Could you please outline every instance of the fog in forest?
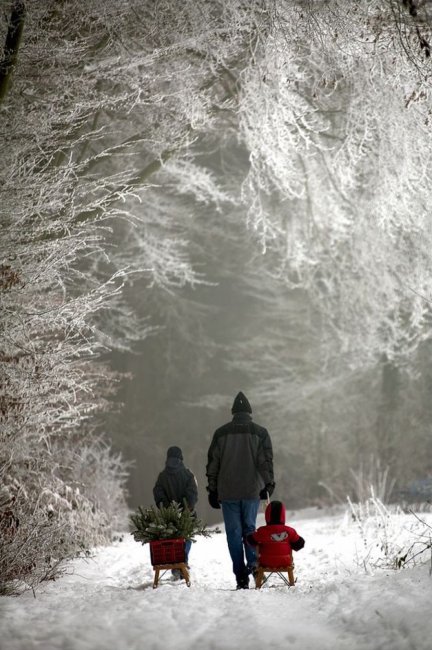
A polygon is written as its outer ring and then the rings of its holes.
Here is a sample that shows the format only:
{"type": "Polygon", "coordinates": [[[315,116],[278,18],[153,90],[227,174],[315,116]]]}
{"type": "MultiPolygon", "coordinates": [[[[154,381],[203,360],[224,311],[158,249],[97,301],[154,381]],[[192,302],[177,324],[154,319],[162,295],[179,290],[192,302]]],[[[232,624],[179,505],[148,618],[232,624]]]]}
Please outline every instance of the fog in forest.
{"type": "MultiPolygon", "coordinates": [[[[130,507],[153,503],[152,489],[158,473],[164,466],[167,448],[174,444],[182,447],[186,465],[196,474],[199,488],[198,512],[210,520],[218,517],[207,506],[205,469],[208,448],[214,430],[231,418],[231,407],[234,396],[240,389],[246,393],[252,405],[254,420],[268,428],[273,442],[277,495],[293,508],[310,505],[323,505],[344,498],[342,486],[351,485],[354,490],[360,473],[366,481],[376,481],[388,471],[388,484],[395,482],[393,498],[411,481],[429,476],[432,468],[429,460],[416,451],[417,440],[408,433],[407,423],[420,421],[424,428],[421,437],[429,450],[429,418],[432,414],[432,406],[429,398],[432,387],[431,346],[424,346],[417,362],[416,377],[404,377],[403,373],[383,362],[381,367],[348,377],[349,384],[344,384],[344,377],[335,381],[317,368],[318,377],[311,376],[311,348],[319,345],[319,331],[311,332],[316,323],[305,323],[299,316],[287,331],[274,315],[267,312],[265,299],[248,294],[242,281],[247,263],[255,268],[261,264],[261,254],[253,254],[245,231],[243,253],[230,262],[230,278],[223,275],[223,262],[227,249],[211,251],[220,260],[207,278],[214,286],[184,291],[184,301],[198,303],[200,316],[189,318],[187,324],[175,319],[166,331],[161,329],[136,346],[135,354],[112,354],[109,361],[115,369],[131,375],[121,383],[116,414],[108,417],[106,426],[116,448],[132,463],[128,485],[130,507]],[[262,352],[264,344],[270,345],[275,329],[284,350],[282,362],[286,377],[274,376],[293,397],[283,402],[269,398],[260,391],[260,365],[264,382],[273,372],[262,352]],[[421,466],[419,475],[407,464],[410,458],[421,466]],[[317,393],[308,398],[303,396],[312,382],[317,393]],[[254,346],[255,335],[260,337],[259,345],[254,346]],[[253,374],[246,371],[249,363],[254,370],[253,374]]],[[[306,296],[280,289],[285,309],[314,318],[306,296]]],[[[132,300],[141,301],[137,286],[132,300]]],[[[282,372],[278,364],[274,373],[282,372]]]]}
{"type": "Polygon", "coordinates": [[[432,451],[430,432],[432,375],[431,362],[432,348],[428,341],[421,345],[413,367],[396,367],[383,356],[378,364],[359,369],[346,367],[337,336],[332,339],[305,292],[287,287],[278,273],[274,258],[263,252],[246,227],[231,223],[228,231],[203,232],[196,262],[206,284],[180,289],[175,297],[156,291],[153,297],[145,283],[136,283],[127,294],[133,308],[146,310],[150,299],[156,330],[127,353],[111,353],[108,358],[111,367],[129,376],[121,381],[114,409],[101,426],[131,465],[128,486],[130,507],[152,504],[152,488],[159,472],[164,466],[167,447],[178,444],[183,450],[186,465],[196,474],[199,490],[198,513],[212,523],[220,516],[208,507],[205,470],[208,449],[214,429],[231,419],[231,403],[239,389],[246,393],[252,405],[254,420],[268,428],[273,442],[277,495],[291,508],[344,502],[347,495],[357,495],[374,484],[388,500],[415,499],[416,483],[431,476],[432,466],[424,450],[432,451]]]}
{"type": "MultiPolygon", "coordinates": [[[[272,421],[271,414],[263,408],[264,403],[258,387],[243,366],[249,362],[260,363],[260,353],[248,341],[257,331],[265,342],[267,328],[272,325],[266,317],[265,300],[261,300],[245,282],[245,274],[255,275],[263,266],[263,256],[245,227],[234,227],[223,238],[214,237],[198,263],[208,285],[182,289],[173,302],[173,314],[164,312],[165,305],[159,306],[156,297],[154,325],[160,327],[144,341],[138,343],[133,353],[111,354],[108,359],[114,369],[131,375],[122,382],[117,398],[119,403],[115,415],[107,418],[106,428],[113,433],[113,444],[132,462],[129,485],[131,507],[153,503],[152,489],[158,473],[164,467],[167,447],[175,444],[182,448],[186,465],[192,469],[198,481],[199,497],[198,511],[210,518],[207,500],[205,469],[208,449],[214,429],[230,419],[233,399],[239,390],[246,392],[252,404],[254,420],[271,429],[272,421]]],[[[136,306],[143,302],[147,289],[139,284],[130,291],[130,301],[136,306]]],[[[280,461],[281,455],[275,445],[275,466],[278,474],[288,471],[280,461]]],[[[170,302],[170,297],[162,296],[160,300],[170,302]]],[[[284,439],[275,432],[273,438],[284,439]]],[[[290,344],[289,332],[286,341],[290,344]]]]}

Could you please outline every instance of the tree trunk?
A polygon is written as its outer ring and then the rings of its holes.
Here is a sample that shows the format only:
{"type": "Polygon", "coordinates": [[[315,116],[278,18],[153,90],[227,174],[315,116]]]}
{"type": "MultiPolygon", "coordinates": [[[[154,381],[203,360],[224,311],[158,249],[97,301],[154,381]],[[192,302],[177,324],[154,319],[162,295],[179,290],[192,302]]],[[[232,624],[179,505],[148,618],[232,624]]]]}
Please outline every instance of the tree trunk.
{"type": "Polygon", "coordinates": [[[400,400],[400,380],[398,367],[388,360],[385,354],[381,360],[381,365],[382,373],[380,403],[378,413],[376,434],[378,459],[382,463],[383,467],[394,462],[397,445],[397,413],[400,400]]]}
{"type": "Polygon", "coordinates": [[[21,0],[13,0],[11,8],[11,14],[3,54],[3,58],[0,64],[0,104],[2,103],[7,93],[14,68],[16,64],[18,53],[20,43],[24,26],[25,10],[25,3],[21,0]]]}

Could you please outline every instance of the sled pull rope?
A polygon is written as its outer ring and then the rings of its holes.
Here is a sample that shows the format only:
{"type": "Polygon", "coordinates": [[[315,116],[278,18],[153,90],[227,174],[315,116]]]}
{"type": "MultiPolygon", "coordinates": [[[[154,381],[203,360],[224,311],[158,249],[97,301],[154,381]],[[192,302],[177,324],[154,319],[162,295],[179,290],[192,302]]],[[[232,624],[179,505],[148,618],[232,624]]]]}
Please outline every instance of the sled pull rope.
{"type": "Polygon", "coordinates": [[[270,497],[268,491],[266,491],[266,497],[265,502],[262,507],[263,512],[265,512],[266,508],[270,503],[270,497]]]}

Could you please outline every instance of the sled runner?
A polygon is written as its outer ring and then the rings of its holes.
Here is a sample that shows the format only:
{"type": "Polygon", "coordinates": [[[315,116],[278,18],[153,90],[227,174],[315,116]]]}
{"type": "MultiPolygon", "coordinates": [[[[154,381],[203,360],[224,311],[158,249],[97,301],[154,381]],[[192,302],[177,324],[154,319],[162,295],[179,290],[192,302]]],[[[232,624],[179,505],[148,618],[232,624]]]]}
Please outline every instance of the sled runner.
{"type": "Polygon", "coordinates": [[[158,585],[160,580],[167,571],[176,569],[180,571],[188,587],[191,585],[188,567],[185,561],[185,539],[181,538],[177,539],[157,540],[150,542],[150,553],[151,561],[155,574],[153,585],[154,590],[158,585]]]}
{"type": "Polygon", "coordinates": [[[278,567],[272,567],[258,566],[255,576],[255,581],[256,589],[259,589],[265,584],[272,574],[277,574],[283,581],[286,585],[290,587],[295,585],[294,570],[294,566],[292,563],[291,565],[278,567]],[[288,577],[284,575],[286,573],[288,577]]]}

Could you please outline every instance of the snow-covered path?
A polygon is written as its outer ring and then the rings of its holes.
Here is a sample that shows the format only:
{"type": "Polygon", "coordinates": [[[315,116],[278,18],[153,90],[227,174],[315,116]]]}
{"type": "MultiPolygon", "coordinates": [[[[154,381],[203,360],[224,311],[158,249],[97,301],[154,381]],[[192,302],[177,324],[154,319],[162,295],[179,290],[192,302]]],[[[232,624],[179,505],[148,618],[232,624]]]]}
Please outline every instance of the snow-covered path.
{"type": "Polygon", "coordinates": [[[138,544],[129,536],[109,547],[96,550],[93,559],[75,561],[66,576],[56,582],[47,584],[34,596],[29,591],[20,598],[0,598],[0,650],[100,650],[225,649],[296,648],[300,650],[429,650],[431,646],[432,622],[430,603],[432,584],[428,565],[398,572],[390,571],[367,575],[354,563],[355,547],[360,541],[341,516],[302,518],[301,512],[289,520],[306,539],[306,547],[296,555],[298,584],[290,589],[275,582],[259,590],[235,591],[224,533],[208,539],[201,538],[193,545],[190,558],[192,587],[165,578],[156,590],[152,589],[153,572],[149,559],[149,548],[138,544]]]}

